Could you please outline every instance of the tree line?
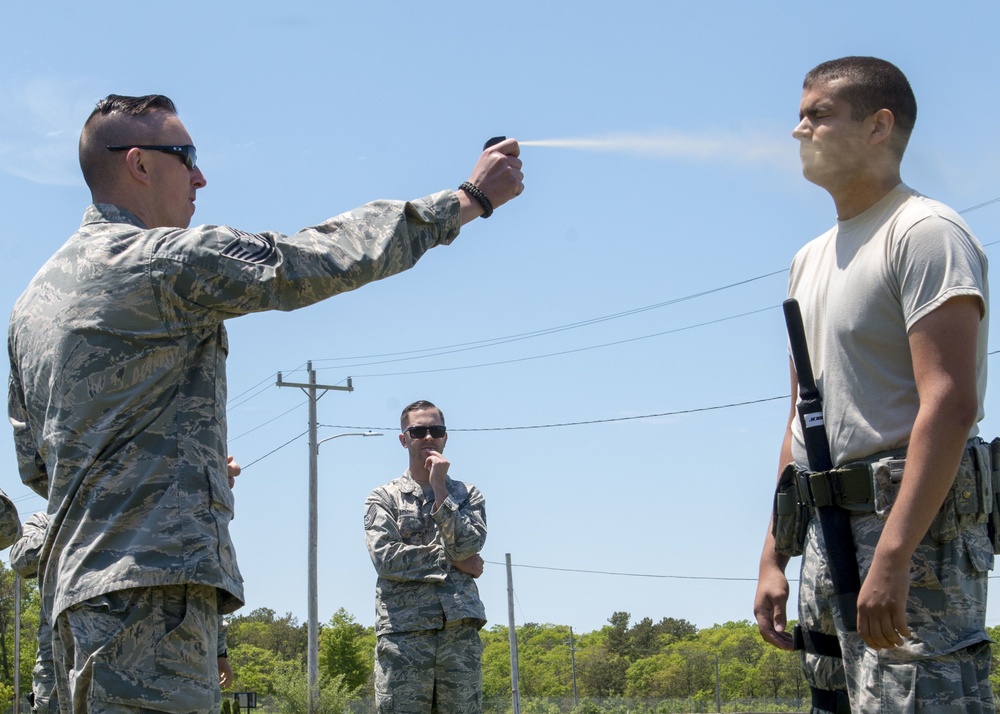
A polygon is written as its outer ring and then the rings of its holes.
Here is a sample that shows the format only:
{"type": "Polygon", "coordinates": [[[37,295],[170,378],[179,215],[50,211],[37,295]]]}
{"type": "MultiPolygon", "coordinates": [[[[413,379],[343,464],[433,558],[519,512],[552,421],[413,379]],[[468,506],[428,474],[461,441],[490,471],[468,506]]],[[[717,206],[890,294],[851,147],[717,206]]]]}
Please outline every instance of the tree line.
{"type": "MultiPolygon", "coordinates": [[[[699,629],[686,620],[665,617],[656,622],[647,617],[634,622],[628,612],[614,612],[602,628],[586,633],[572,633],[567,625],[526,623],[516,628],[522,713],[593,712],[626,712],[716,711],[717,694],[727,712],[737,706],[772,711],[807,711],[809,692],[796,654],[778,650],[761,641],[755,624],[744,619],[699,629]]],[[[294,714],[307,711],[307,626],[290,613],[280,615],[268,608],[228,617],[228,655],[236,678],[223,697],[230,700],[234,692],[256,692],[259,712],[294,714]]],[[[375,640],[374,629],[360,624],[342,607],[319,630],[320,705],[323,712],[373,713],[372,675],[375,640]]],[[[1,712],[13,702],[13,668],[19,667],[22,695],[30,689],[40,600],[35,580],[21,582],[21,650],[19,662],[14,662],[14,573],[0,562],[0,692],[1,712]]],[[[482,630],[484,710],[497,713],[511,711],[511,675],[508,627],[498,624],[482,630]]],[[[1000,692],[1000,671],[992,674],[994,690],[1000,692]]],[[[988,630],[994,641],[1000,641],[1000,626],[988,630]]]]}

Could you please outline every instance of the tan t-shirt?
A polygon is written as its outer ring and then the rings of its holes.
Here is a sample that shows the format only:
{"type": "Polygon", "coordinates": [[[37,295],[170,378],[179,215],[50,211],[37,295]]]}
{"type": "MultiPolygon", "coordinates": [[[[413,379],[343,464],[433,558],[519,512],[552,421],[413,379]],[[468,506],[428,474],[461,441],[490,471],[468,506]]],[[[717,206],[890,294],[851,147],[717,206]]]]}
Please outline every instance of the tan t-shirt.
{"type": "MultiPolygon", "coordinates": [[[[984,415],[988,321],[987,259],[980,244],[957,212],[900,184],[876,205],[855,218],[843,222],[802,248],[792,262],[788,293],[800,302],[814,374],[823,399],[824,417],[835,466],[907,444],[919,406],[907,333],[915,323],[953,297],[967,295],[979,296],[982,306],[977,353],[978,423],[984,415]]],[[[800,467],[808,466],[800,426],[796,419],[793,425],[793,456],[800,467]]],[[[969,437],[979,434],[975,424],[969,437]]]]}

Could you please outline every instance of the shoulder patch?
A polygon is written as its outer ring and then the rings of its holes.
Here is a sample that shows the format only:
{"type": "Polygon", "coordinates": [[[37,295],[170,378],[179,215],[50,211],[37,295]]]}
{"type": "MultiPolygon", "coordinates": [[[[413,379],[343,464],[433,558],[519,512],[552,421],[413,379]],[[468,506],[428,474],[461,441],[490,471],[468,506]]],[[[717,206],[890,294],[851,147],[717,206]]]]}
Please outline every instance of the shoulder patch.
{"type": "Polygon", "coordinates": [[[222,251],[223,256],[244,262],[255,264],[263,263],[269,260],[276,250],[275,241],[265,236],[244,232],[226,225],[227,230],[231,232],[235,237],[222,251]]]}
{"type": "Polygon", "coordinates": [[[367,510],[365,516],[365,530],[371,528],[374,523],[377,513],[377,507],[372,503],[367,510]]]}

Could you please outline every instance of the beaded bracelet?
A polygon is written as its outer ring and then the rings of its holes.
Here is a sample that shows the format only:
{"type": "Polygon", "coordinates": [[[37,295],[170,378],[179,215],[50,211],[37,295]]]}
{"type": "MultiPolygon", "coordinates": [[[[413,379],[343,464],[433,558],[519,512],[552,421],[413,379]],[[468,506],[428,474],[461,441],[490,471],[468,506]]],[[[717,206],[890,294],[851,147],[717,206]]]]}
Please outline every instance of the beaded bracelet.
{"type": "Polygon", "coordinates": [[[494,210],[491,203],[483,191],[470,182],[466,181],[461,184],[459,189],[465,191],[480,204],[483,210],[482,218],[488,218],[492,215],[494,210]]]}

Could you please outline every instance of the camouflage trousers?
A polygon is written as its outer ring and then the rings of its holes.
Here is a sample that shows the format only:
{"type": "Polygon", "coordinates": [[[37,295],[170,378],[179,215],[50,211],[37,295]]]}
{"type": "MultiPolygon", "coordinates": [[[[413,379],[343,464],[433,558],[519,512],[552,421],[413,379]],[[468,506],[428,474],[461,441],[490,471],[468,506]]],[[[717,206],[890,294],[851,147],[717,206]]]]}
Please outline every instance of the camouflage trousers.
{"type": "Polygon", "coordinates": [[[37,639],[38,643],[35,665],[32,674],[32,711],[54,714],[58,712],[58,698],[55,693],[55,678],[53,656],[52,629],[42,611],[39,617],[39,623],[37,639]]]}
{"type": "Polygon", "coordinates": [[[221,704],[216,658],[218,616],[216,588],[199,585],[176,585],[123,590],[100,595],[68,608],[59,614],[54,625],[53,642],[57,692],[61,711],[73,714],[111,714],[155,711],[182,714],[216,714],[221,704]]]}
{"type": "MultiPolygon", "coordinates": [[[[835,602],[819,519],[811,518],[802,560],[799,593],[799,623],[808,630],[838,635],[844,660],[807,654],[803,659],[805,677],[811,686],[831,690],[847,688],[853,713],[957,712],[995,712],[988,676],[991,668],[991,652],[985,622],[988,571],[992,566],[992,548],[983,523],[968,523],[950,540],[944,543],[928,534],[917,548],[911,566],[906,616],[912,636],[896,650],[874,650],[867,647],[856,631],[847,632],[835,602]]],[[[853,514],[851,521],[862,579],[869,569],[884,521],[874,513],[853,514]]]]}
{"type": "Polygon", "coordinates": [[[375,669],[375,689],[378,714],[394,713],[417,714],[479,714],[482,710],[482,685],[481,664],[482,646],[478,631],[478,622],[470,620],[456,623],[443,629],[379,635],[376,646],[375,669]]]}

